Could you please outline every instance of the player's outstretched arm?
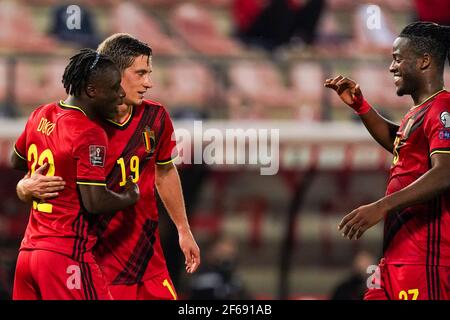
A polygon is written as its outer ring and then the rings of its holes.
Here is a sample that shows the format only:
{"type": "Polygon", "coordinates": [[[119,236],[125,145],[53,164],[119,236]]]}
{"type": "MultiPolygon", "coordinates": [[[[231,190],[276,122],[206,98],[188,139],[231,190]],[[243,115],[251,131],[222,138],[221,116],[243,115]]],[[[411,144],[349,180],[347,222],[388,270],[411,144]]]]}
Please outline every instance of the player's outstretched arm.
{"type": "Polygon", "coordinates": [[[391,153],[393,152],[395,136],[399,128],[399,126],[392,122],[382,117],[377,111],[372,108],[364,98],[359,85],[353,80],[340,75],[334,78],[327,79],[324,84],[325,87],[335,90],[343,102],[352,108],[358,114],[371,135],[378,143],[391,153]]]}
{"type": "Polygon", "coordinates": [[[177,227],[180,247],[185,257],[186,272],[191,273],[196,271],[200,264],[200,250],[195,240],[190,228],[187,217],[184,202],[181,185],[176,167],[173,163],[171,163],[164,165],[156,165],[156,172],[155,183],[159,194],[172,220],[177,227]]]}
{"type": "Polygon", "coordinates": [[[400,210],[416,204],[422,203],[437,196],[450,188],[450,154],[437,153],[431,156],[432,168],[418,179],[405,188],[397,192],[391,194],[371,204],[357,208],[343,218],[338,227],[342,232],[343,236],[353,239],[359,239],[365,231],[380,221],[386,214],[400,210]]]}
{"type": "Polygon", "coordinates": [[[139,191],[139,187],[131,181],[131,177],[128,177],[125,187],[125,191],[121,193],[117,193],[110,190],[105,186],[89,185],[78,185],[80,192],[82,201],[84,206],[89,213],[96,214],[113,213],[124,209],[136,203],[139,199],[140,194],[139,191]]]}

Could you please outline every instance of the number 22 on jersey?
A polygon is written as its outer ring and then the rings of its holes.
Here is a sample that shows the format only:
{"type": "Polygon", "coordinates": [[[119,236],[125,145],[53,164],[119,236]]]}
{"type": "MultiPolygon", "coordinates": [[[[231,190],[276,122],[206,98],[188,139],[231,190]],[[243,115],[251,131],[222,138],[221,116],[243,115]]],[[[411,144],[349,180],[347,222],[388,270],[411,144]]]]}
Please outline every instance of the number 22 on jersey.
{"type": "MultiPolygon", "coordinates": [[[[31,164],[30,170],[30,174],[34,173],[36,169],[36,165],[42,166],[46,161],[49,165],[48,170],[46,176],[54,176],[55,172],[54,159],[53,155],[50,149],[46,149],[39,155],[37,147],[35,144],[31,144],[28,149],[27,155],[27,159],[31,164]]],[[[50,213],[52,212],[52,204],[46,203],[42,199],[40,202],[33,200],[33,209],[41,212],[50,213]]]]}

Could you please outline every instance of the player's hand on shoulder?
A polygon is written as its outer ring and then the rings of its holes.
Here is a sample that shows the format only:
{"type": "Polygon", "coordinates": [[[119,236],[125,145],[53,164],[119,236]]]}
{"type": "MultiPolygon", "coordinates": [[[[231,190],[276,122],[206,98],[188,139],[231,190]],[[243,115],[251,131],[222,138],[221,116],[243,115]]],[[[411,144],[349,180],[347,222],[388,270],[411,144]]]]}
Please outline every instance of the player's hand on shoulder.
{"type": "Polygon", "coordinates": [[[357,110],[362,102],[363,96],[359,84],[353,80],[349,78],[339,75],[339,76],[325,80],[324,85],[326,87],[335,90],[343,102],[357,111],[357,110]]]}
{"type": "Polygon", "coordinates": [[[134,203],[138,201],[140,197],[140,193],[139,186],[131,180],[134,178],[132,176],[128,176],[125,186],[125,191],[128,195],[133,201],[134,203]]]}

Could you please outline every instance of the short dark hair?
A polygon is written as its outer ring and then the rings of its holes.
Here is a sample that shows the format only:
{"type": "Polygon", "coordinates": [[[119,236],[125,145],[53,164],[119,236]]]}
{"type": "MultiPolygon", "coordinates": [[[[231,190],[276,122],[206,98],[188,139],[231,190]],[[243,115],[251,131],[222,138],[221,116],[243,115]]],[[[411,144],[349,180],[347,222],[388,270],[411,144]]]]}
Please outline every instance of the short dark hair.
{"type": "Polygon", "coordinates": [[[418,54],[421,55],[428,52],[432,57],[436,59],[436,64],[442,71],[444,68],[446,57],[450,61],[450,26],[445,26],[430,22],[423,22],[414,22],[405,27],[400,34],[399,37],[409,38],[413,50],[418,54]]]}
{"type": "Polygon", "coordinates": [[[66,93],[75,96],[80,96],[82,91],[86,86],[88,84],[89,80],[97,76],[103,75],[106,68],[110,68],[112,67],[118,69],[110,58],[91,49],[86,48],[79,51],[79,52],[70,58],[70,62],[66,67],[62,78],[62,82],[66,91],[66,93]]]}
{"type": "Polygon", "coordinates": [[[147,44],[137,39],[131,35],[126,33],[116,33],[107,38],[98,46],[97,50],[98,52],[109,56],[114,62],[121,72],[132,65],[136,57],[141,55],[148,56],[152,56],[152,51],[151,47],[147,44]]]}

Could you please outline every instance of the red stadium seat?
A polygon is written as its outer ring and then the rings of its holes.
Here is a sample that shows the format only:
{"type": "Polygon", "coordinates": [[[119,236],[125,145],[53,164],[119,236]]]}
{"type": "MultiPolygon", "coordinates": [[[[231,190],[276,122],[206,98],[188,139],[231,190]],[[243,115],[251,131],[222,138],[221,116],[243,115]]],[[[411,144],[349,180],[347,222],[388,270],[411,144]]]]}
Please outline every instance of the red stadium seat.
{"type": "Polygon", "coordinates": [[[298,63],[292,67],[292,70],[290,76],[292,87],[296,96],[296,103],[300,105],[301,119],[313,121],[314,120],[319,120],[320,116],[320,110],[323,100],[323,91],[324,89],[323,84],[325,79],[321,64],[316,63],[298,63]]]}
{"type": "Polygon", "coordinates": [[[314,121],[318,119],[318,108],[299,97],[295,90],[286,86],[280,74],[274,65],[267,61],[241,61],[230,66],[229,71],[230,89],[228,95],[229,102],[231,106],[233,114],[237,117],[243,114],[237,111],[240,107],[248,109],[244,113],[248,118],[283,119],[294,119],[308,121],[314,121]]]}
{"type": "Polygon", "coordinates": [[[356,43],[355,42],[356,48],[354,50],[365,53],[370,53],[391,54],[392,50],[392,44],[398,33],[390,17],[383,8],[372,5],[360,5],[356,10],[354,16],[353,30],[356,43]]]}
{"type": "Polygon", "coordinates": [[[170,104],[174,106],[178,105],[203,106],[210,100],[215,91],[217,85],[213,76],[208,68],[204,64],[189,61],[172,64],[166,69],[167,77],[167,90],[170,98],[170,104]]]}
{"type": "Polygon", "coordinates": [[[40,104],[48,103],[57,101],[66,97],[66,94],[61,81],[65,66],[68,62],[64,60],[53,60],[48,63],[36,63],[28,61],[19,61],[16,66],[16,76],[15,97],[20,109],[24,115],[28,115],[28,113],[40,104]]]}
{"type": "Polygon", "coordinates": [[[4,59],[0,59],[0,101],[3,101],[5,98],[6,94],[7,78],[7,73],[6,75],[7,69],[6,62],[4,59]]]}
{"type": "Polygon", "coordinates": [[[220,32],[210,12],[193,4],[187,3],[179,6],[172,12],[171,21],[173,27],[185,42],[192,48],[198,52],[209,55],[221,56],[226,55],[230,56],[237,55],[241,50],[238,43],[220,32]]]}
{"type": "Polygon", "coordinates": [[[33,17],[30,12],[28,7],[21,4],[22,3],[9,1],[5,3],[2,3],[0,13],[0,47],[6,49],[15,51],[39,53],[55,52],[56,42],[52,39],[39,32],[35,25],[33,23],[33,17]]]}
{"type": "Polygon", "coordinates": [[[132,3],[128,2],[123,2],[114,7],[110,18],[112,22],[112,32],[124,32],[129,33],[150,45],[156,54],[176,54],[181,52],[180,45],[168,36],[162,32],[161,28],[157,21],[151,16],[145,14],[142,10],[132,3]]]}

